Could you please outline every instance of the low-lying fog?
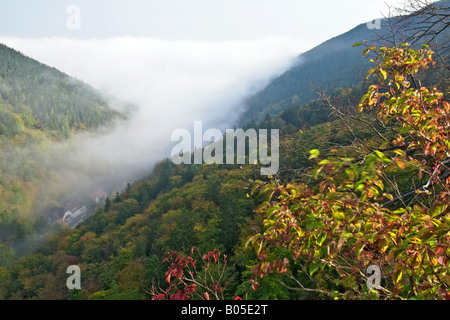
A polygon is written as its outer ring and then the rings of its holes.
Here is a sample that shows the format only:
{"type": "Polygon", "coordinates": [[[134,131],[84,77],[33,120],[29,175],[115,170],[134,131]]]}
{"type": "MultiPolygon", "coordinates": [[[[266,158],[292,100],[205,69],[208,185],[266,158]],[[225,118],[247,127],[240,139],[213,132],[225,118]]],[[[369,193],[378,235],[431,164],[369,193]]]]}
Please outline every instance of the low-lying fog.
{"type": "Polygon", "coordinates": [[[222,130],[235,127],[235,122],[243,108],[245,98],[262,89],[272,79],[283,72],[296,62],[296,57],[306,48],[298,41],[288,38],[274,38],[255,41],[219,42],[184,41],[170,41],[147,38],[120,37],[105,39],[81,40],[62,38],[25,39],[21,38],[0,38],[1,42],[37,60],[82,80],[117,100],[111,102],[111,106],[120,106],[122,101],[135,106],[128,121],[118,125],[108,134],[79,135],[75,140],[68,155],[60,158],[65,164],[55,165],[56,175],[71,185],[74,191],[94,185],[107,190],[114,180],[122,183],[131,182],[149,173],[156,162],[170,156],[170,150],[176,143],[170,142],[171,134],[177,128],[193,129],[194,121],[203,121],[203,129],[214,128],[222,130]]]}

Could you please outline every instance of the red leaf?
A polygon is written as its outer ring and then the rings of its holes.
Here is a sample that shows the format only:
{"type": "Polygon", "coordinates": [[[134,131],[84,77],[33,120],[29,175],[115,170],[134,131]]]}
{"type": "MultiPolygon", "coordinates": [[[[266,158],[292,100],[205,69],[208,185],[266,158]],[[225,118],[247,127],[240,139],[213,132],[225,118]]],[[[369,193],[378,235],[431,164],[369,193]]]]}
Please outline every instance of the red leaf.
{"type": "Polygon", "coordinates": [[[446,291],[443,287],[441,287],[437,290],[439,291],[439,295],[440,295],[442,299],[446,300],[450,300],[450,292],[446,291]]]}
{"type": "Polygon", "coordinates": [[[448,257],[446,256],[445,249],[443,247],[439,246],[436,251],[437,259],[438,263],[442,266],[446,266],[448,263],[448,257]]]}

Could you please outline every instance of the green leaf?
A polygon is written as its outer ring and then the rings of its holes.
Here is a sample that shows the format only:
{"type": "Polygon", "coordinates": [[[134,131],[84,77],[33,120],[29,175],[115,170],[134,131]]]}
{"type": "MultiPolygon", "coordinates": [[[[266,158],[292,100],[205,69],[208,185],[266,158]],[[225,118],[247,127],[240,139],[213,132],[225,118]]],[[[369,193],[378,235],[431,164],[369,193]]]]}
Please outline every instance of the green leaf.
{"type": "Polygon", "coordinates": [[[265,220],[264,223],[264,227],[267,228],[268,228],[275,224],[276,223],[272,220],[265,220]]]}
{"type": "Polygon", "coordinates": [[[399,271],[395,274],[394,275],[394,282],[395,284],[399,283],[399,282],[401,279],[403,274],[401,270],[399,271]]]}
{"type": "Polygon", "coordinates": [[[374,179],[373,182],[380,190],[383,190],[384,189],[384,185],[382,181],[383,180],[374,179]]]}
{"type": "Polygon", "coordinates": [[[326,159],[325,159],[321,161],[320,161],[318,165],[320,166],[324,166],[330,163],[330,161],[326,159]]]}
{"type": "Polygon", "coordinates": [[[358,191],[356,192],[364,190],[366,187],[365,183],[360,181],[356,183],[355,186],[355,191],[358,191]]]}
{"type": "Polygon", "coordinates": [[[310,151],[310,155],[309,159],[314,159],[319,157],[320,153],[321,152],[317,149],[314,149],[310,151]]]}
{"type": "Polygon", "coordinates": [[[389,248],[389,240],[385,238],[384,238],[380,240],[378,245],[381,251],[384,252],[389,248]]]}
{"type": "Polygon", "coordinates": [[[365,243],[361,242],[358,241],[355,248],[355,254],[357,258],[358,260],[362,251],[365,246],[365,243]]]}
{"type": "Polygon", "coordinates": [[[364,57],[369,53],[371,49],[370,48],[366,48],[363,52],[363,57],[364,57]]]}
{"type": "Polygon", "coordinates": [[[313,172],[314,179],[317,180],[318,178],[319,173],[321,172],[323,167],[320,167],[315,170],[313,172]]]}
{"type": "Polygon", "coordinates": [[[309,274],[312,276],[320,267],[320,263],[316,261],[312,262],[309,268],[309,274]]]}
{"type": "Polygon", "coordinates": [[[374,151],[374,152],[377,157],[381,159],[385,159],[386,157],[381,151],[377,150],[374,151]]]}
{"type": "Polygon", "coordinates": [[[354,235],[350,232],[345,232],[340,236],[348,238],[349,237],[353,236],[354,235]]]}
{"type": "Polygon", "coordinates": [[[386,80],[387,78],[387,73],[384,69],[380,68],[380,70],[379,70],[381,74],[382,78],[382,80],[386,80]]]}
{"type": "Polygon", "coordinates": [[[332,214],[333,218],[337,220],[341,220],[345,219],[345,216],[343,212],[339,211],[333,211],[332,214]]]}
{"type": "Polygon", "coordinates": [[[319,235],[317,240],[317,244],[320,246],[321,246],[327,237],[327,234],[325,233],[323,233],[319,235]]]}
{"type": "Polygon", "coordinates": [[[430,209],[430,211],[429,213],[431,217],[434,217],[439,215],[443,213],[448,207],[447,203],[446,205],[436,206],[434,208],[430,209]]]}
{"type": "Polygon", "coordinates": [[[395,151],[394,149],[394,153],[395,153],[401,157],[406,157],[406,153],[405,151],[400,149],[396,149],[395,151]]]}
{"type": "Polygon", "coordinates": [[[380,299],[378,290],[369,290],[369,294],[368,294],[370,298],[370,299],[374,300],[378,300],[380,299]]]}

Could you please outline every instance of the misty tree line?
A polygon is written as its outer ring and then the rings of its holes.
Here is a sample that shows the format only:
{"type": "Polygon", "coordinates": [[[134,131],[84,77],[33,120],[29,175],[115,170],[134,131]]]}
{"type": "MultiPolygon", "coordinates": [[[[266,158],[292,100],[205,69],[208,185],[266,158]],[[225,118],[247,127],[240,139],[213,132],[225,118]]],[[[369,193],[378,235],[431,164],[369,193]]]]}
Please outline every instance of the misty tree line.
{"type": "Polygon", "coordinates": [[[57,224],[50,225],[45,216],[39,216],[43,204],[48,203],[57,204],[55,198],[45,190],[45,183],[52,174],[47,162],[56,155],[48,149],[57,141],[66,140],[78,131],[89,130],[112,124],[114,119],[124,119],[123,115],[111,109],[103,97],[91,87],[56,70],[27,57],[16,51],[0,43],[0,200],[0,266],[9,265],[19,257],[34,250],[48,234],[56,232],[63,227],[57,224]]]}
{"type": "MultiPolygon", "coordinates": [[[[74,79],[55,69],[42,64],[25,56],[20,53],[0,44],[0,94],[3,100],[2,104],[5,110],[5,103],[14,107],[13,112],[23,119],[26,126],[46,131],[55,131],[54,138],[68,138],[73,131],[91,129],[96,128],[109,122],[120,114],[109,108],[107,102],[95,90],[78,80],[74,79]]],[[[7,134],[12,135],[17,132],[11,131],[7,132],[3,129],[7,134]]],[[[3,112],[2,119],[7,116],[3,112]]]]}

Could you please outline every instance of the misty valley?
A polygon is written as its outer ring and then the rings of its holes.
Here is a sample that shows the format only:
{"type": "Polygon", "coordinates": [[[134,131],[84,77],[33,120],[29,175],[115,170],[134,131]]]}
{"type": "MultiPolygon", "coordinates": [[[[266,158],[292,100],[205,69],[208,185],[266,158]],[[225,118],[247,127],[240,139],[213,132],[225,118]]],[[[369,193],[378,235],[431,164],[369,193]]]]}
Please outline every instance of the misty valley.
{"type": "MultiPolygon", "coordinates": [[[[0,300],[424,300],[450,300],[450,51],[450,1],[412,0],[394,15],[363,23],[302,53],[278,39],[251,41],[184,41],[128,36],[85,39],[49,37],[41,38],[0,37],[0,300]]],[[[226,307],[191,304],[180,309],[182,315],[252,314],[270,312],[270,303],[226,307]]],[[[83,6],[77,8],[77,30],[84,30],[83,6]]]]}

